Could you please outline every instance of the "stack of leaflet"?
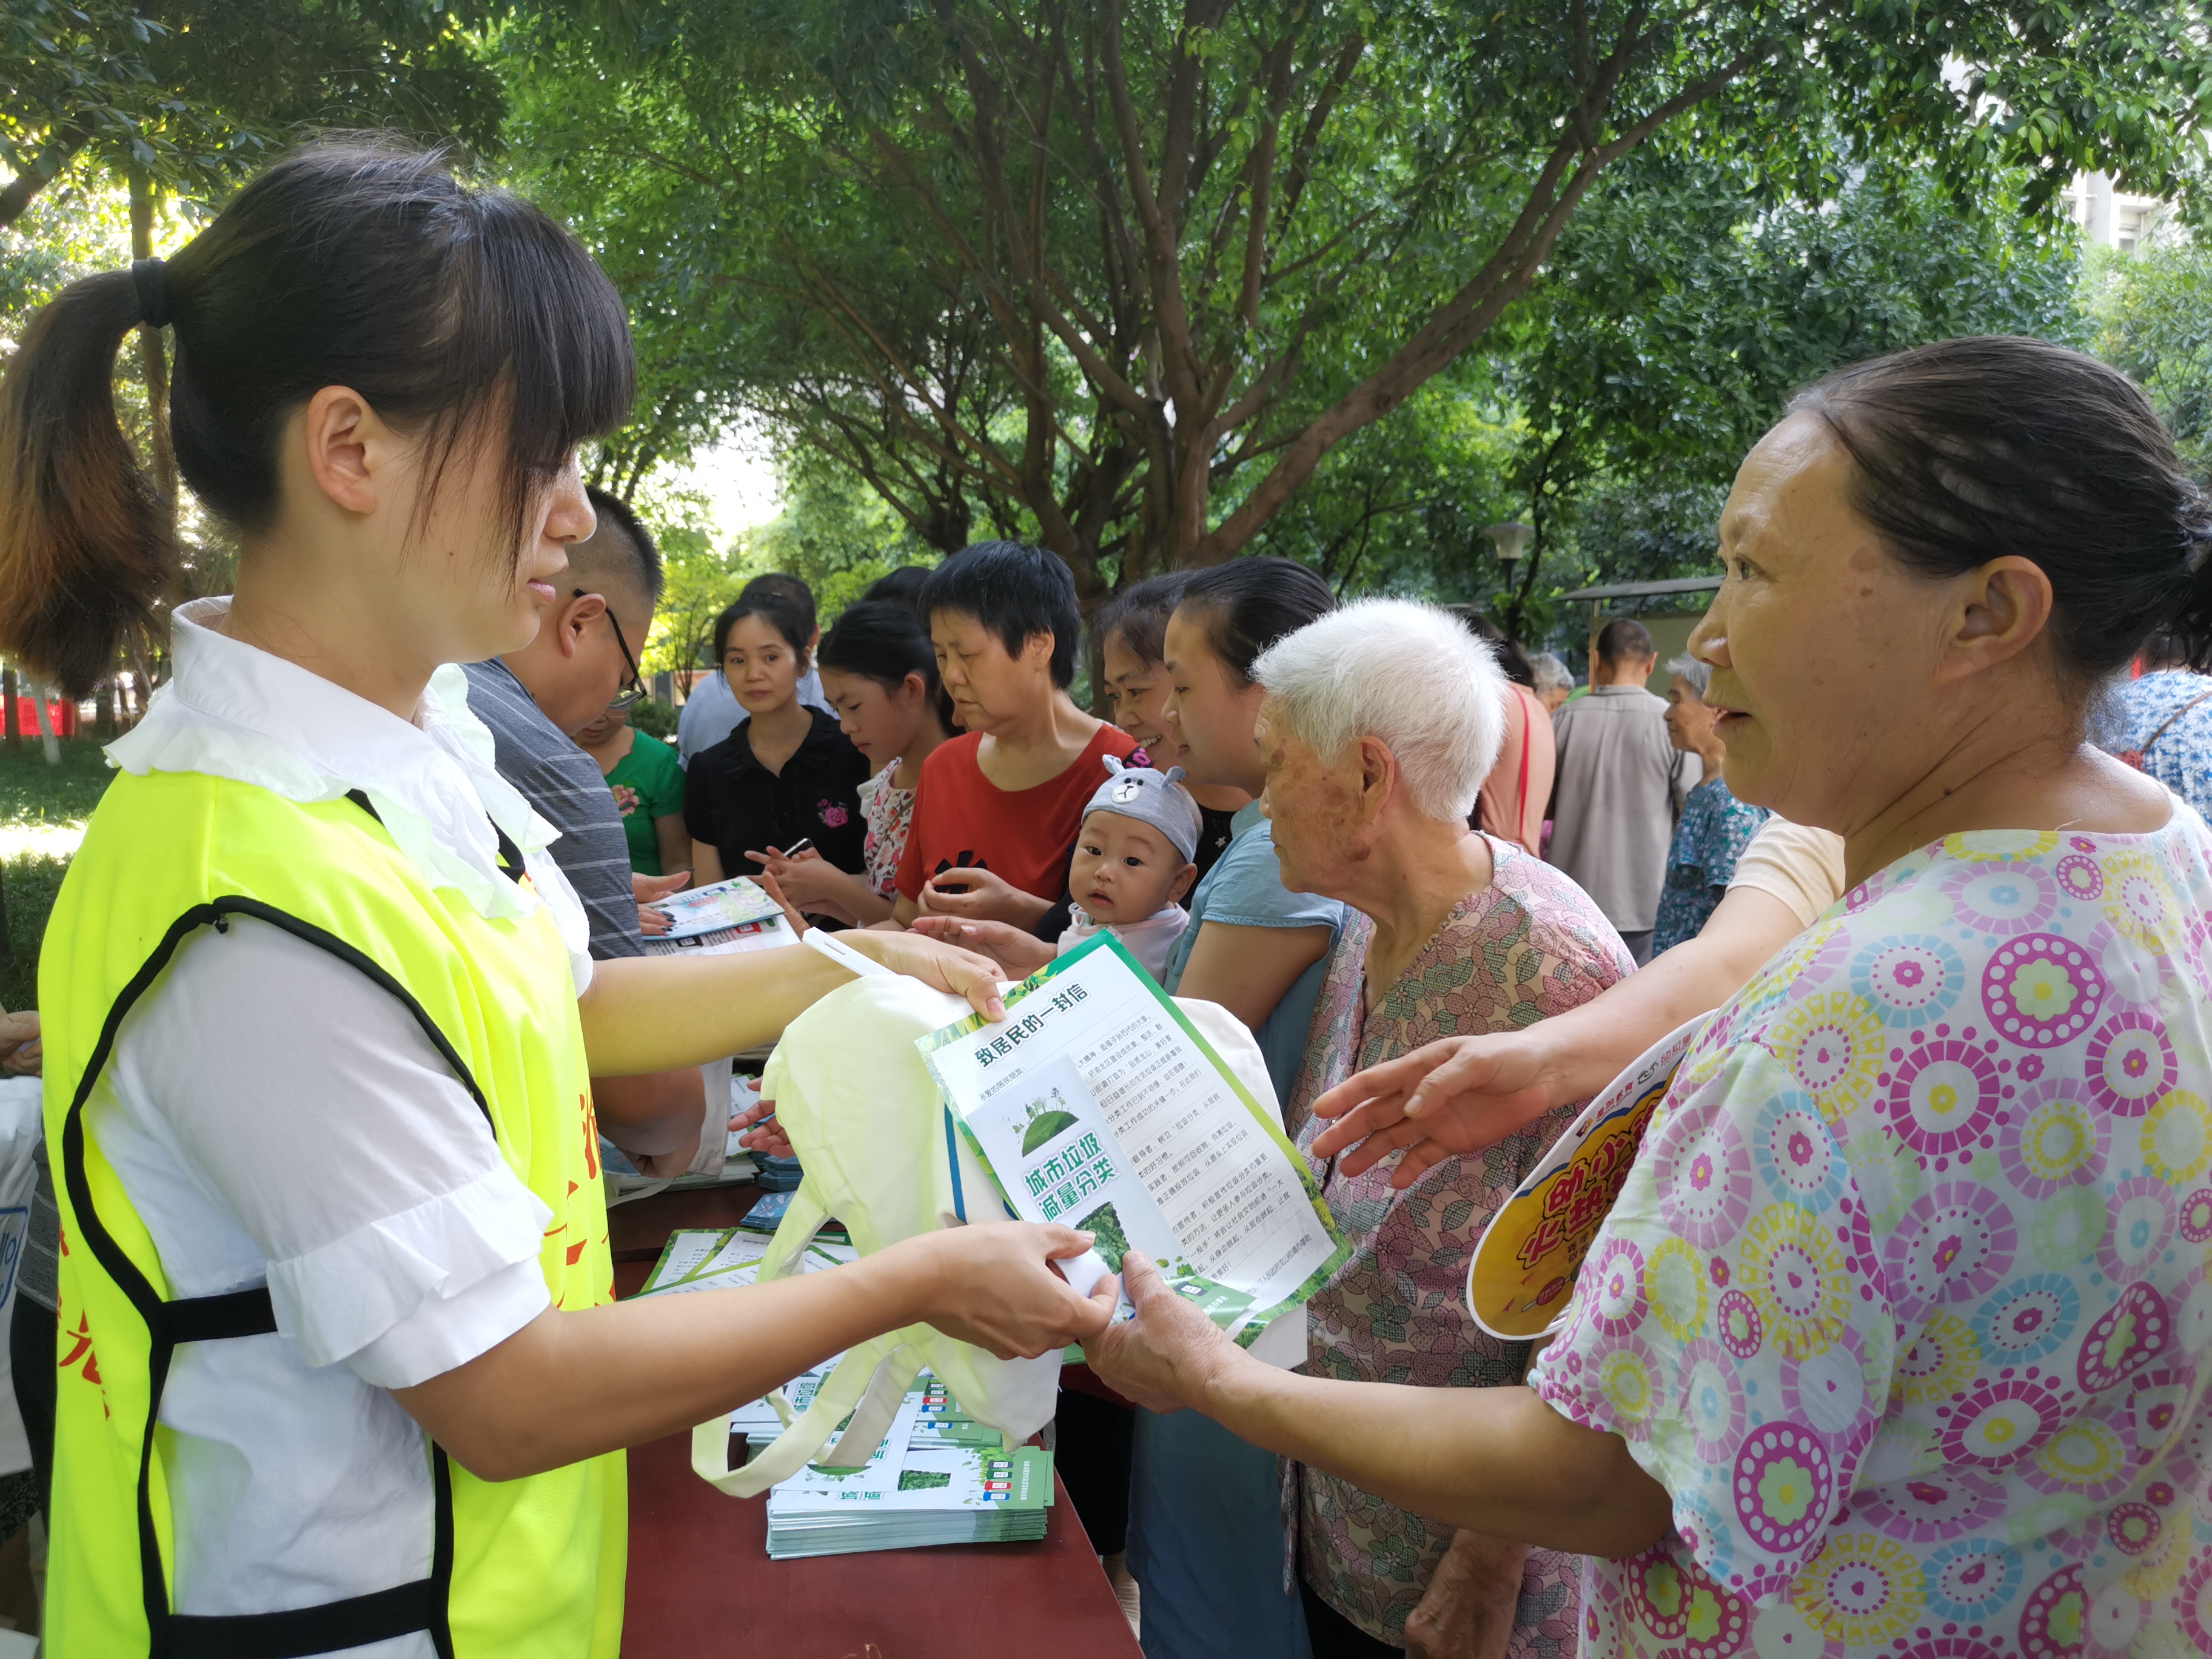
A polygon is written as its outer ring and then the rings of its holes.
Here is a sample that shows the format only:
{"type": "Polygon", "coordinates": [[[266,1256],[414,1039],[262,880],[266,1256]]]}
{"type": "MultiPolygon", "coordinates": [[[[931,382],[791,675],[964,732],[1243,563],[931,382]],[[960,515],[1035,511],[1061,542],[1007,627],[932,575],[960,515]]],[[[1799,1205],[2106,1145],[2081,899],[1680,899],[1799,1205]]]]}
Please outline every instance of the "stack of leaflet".
{"type": "MultiPolygon", "coordinates": [[[[768,1236],[741,1229],[684,1230],[673,1233],[639,1292],[640,1296],[679,1294],[753,1284],[770,1241],[768,1236]]],[[[797,1265],[797,1271],[815,1271],[854,1261],[857,1253],[847,1243],[820,1239],[805,1251],[797,1265]]]]}
{"type": "MultiPolygon", "coordinates": [[[[1001,1433],[969,1418],[940,1381],[925,1371],[912,1386],[871,1462],[848,1470],[814,1465],[769,1490],[767,1539],[772,1559],[952,1544],[1034,1540],[1044,1537],[1054,1488],[1052,1453],[1036,1448],[1006,1449],[1001,1433]]],[[[769,1241],[764,1234],[739,1228],[717,1231],[686,1230],[674,1233],[639,1292],[641,1296],[679,1295],[753,1283],[769,1241]]],[[[762,1398],[732,1413],[729,1430],[757,1451],[774,1441],[785,1426],[773,1407],[762,1398]]],[[[783,1395],[793,1415],[806,1410],[842,1355],[836,1355],[784,1385],[783,1395]]],[[[817,1238],[801,1256],[799,1271],[818,1271],[857,1259],[851,1245],[817,1238]]]]}
{"type": "MultiPolygon", "coordinates": [[[[969,1419],[939,1381],[925,1373],[910,1390],[870,1462],[850,1469],[813,1465],[770,1489],[767,1504],[769,1553],[777,1559],[945,1545],[1037,1540],[1045,1535],[1054,1488],[1052,1453],[1033,1447],[1006,1449],[998,1431],[969,1419]]],[[[757,1446],[773,1439],[781,1426],[772,1409],[759,1402],[732,1416],[732,1427],[757,1446]]],[[[830,1368],[826,1364],[784,1391],[793,1410],[802,1409],[830,1368]]]]}
{"type": "MultiPolygon", "coordinates": [[[[793,1194],[771,1191],[756,1201],[739,1224],[744,1231],[771,1236],[778,1231],[790,1207],[793,1194]]],[[[844,1244],[848,1242],[848,1236],[841,1223],[832,1218],[824,1221],[817,1231],[817,1239],[844,1244]]]]}
{"type": "Polygon", "coordinates": [[[769,1155],[757,1155],[755,1159],[757,1184],[769,1194],[787,1194],[796,1192],[802,1183],[803,1171],[798,1158],[769,1155]]]}

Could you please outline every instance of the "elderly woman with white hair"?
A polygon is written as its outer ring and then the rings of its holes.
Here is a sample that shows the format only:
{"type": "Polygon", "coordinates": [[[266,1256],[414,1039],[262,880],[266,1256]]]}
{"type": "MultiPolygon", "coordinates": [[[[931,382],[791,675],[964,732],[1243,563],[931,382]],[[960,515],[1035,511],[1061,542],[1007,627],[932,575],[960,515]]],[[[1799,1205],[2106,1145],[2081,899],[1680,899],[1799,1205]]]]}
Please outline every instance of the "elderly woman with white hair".
{"type": "MultiPolygon", "coordinates": [[[[1467,816],[1501,743],[1506,683],[1489,648],[1439,609],[1397,600],[1365,600],[1310,624],[1261,654],[1252,672],[1267,693],[1256,729],[1276,852],[1287,888],[1340,898],[1354,910],[1324,982],[1287,1118],[1305,1146],[1321,1127],[1309,1103],[1346,1077],[1448,1034],[1518,1028],[1589,1000],[1633,968],[1626,947],[1594,902],[1565,875],[1504,839],[1468,830],[1467,816]]],[[[1468,1254],[1493,1213],[1571,1119],[1571,1107],[1558,1109],[1479,1155],[1443,1159],[1409,1190],[1393,1190],[1388,1168],[1351,1176],[1316,1158],[1316,1176],[1356,1253],[1310,1304],[1311,1373],[1350,1380],[1462,1389],[1520,1383],[1529,1353],[1474,1328],[1462,1294],[1468,1254]]],[[[1297,1468],[1296,1552],[1315,1659],[1385,1651],[1542,1656],[1573,1652],[1577,1565],[1570,1555],[1527,1550],[1434,1522],[1330,1474],[1297,1468]]]]}
{"type": "Polygon", "coordinates": [[[1700,758],[1704,780],[1688,793],[1669,848],[1651,944],[1652,956],[1697,936],[1725,896],[1740,858],[1770,814],[1765,808],[1736,800],[1721,775],[1724,749],[1716,730],[1721,711],[1705,701],[1712,672],[1711,665],[1686,654],[1668,663],[1670,677],[1664,723],[1674,748],[1700,758]]]}

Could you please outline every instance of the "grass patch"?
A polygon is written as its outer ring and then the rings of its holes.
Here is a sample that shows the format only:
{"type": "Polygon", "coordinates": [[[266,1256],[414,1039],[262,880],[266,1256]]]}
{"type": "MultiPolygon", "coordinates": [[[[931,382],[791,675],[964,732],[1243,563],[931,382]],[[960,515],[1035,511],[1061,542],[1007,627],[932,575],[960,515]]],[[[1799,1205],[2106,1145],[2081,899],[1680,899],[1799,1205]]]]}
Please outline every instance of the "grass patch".
{"type": "Polygon", "coordinates": [[[83,822],[102,795],[112,775],[97,743],[82,739],[64,740],[61,764],[50,767],[45,761],[41,744],[33,736],[14,749],[0,741],[0,827],[83,822]]]}
{"type": "Polygon", "coordinates": [[[57,830],[87,819],[113,775],[95,741],[64,740],[61,764],[49,767],[35,737],[14,749],[0,741],[0,892],[4,892],[8,949],[0,954],[0,1006],[12,1010],[37,1006],[37,959],[48,918],[69,861],[67,856],[34,850],[6,855],[9,830],[50,829],[57,830]]]}
{"type": "Polygon", "coordinates": [[[40,941],[69,861],[64,858],[28,854],[0,862],[0,879],[4,879],[7,918],[11,947],[10,958],[0,970],[0,1006],[11,1010],[37,1006],[37,964],[40,941]]]}

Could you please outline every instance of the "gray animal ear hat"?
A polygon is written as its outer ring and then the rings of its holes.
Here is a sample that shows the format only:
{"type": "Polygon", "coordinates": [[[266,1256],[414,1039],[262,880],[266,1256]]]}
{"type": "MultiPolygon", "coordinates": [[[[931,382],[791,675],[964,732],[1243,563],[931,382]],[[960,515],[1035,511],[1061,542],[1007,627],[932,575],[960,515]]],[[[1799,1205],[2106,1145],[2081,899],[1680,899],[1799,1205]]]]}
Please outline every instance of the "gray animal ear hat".
{"type": "Polygon", "coordinates": [[[1161,831],[1187,862],[1193,861],[1203,825],[1199,807],[1183,782],[1185,769],[1175,766],[1164,775],[1152,768],[1127,767],[1119,757],[1109,755],[1103,757],[1109,776],[1097,790],[1085,806],[1085,817],[1101,811],[1140,821],[1161,831]]]}

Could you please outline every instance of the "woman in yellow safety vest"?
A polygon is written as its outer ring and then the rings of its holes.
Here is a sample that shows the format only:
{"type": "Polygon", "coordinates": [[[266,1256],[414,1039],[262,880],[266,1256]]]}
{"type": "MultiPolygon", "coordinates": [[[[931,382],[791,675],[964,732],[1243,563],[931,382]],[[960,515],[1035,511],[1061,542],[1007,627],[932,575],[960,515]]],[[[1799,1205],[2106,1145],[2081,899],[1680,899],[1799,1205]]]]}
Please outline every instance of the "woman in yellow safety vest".
{"type": "MultiPolygon", "coordinates": [[[[0,392],[0,646],[80,695],[178,580],[163,514],[118,428],[110,383],[119,343],[134,326],[174,331],[171,431],[182,477],[240,543],[234,596],[185,604],[173,618],[173,679],[112,755],[119,769],[64,882],[41,957],[49,1132],[64,1235],[47,1639],[56,1655],[603,1656],[618,1650],[625,1562],[623,1447],[707,1420],[855,1342],[921,1319],[1004,1354],[1053,1349],[1103,1322],[1047,1265],[1083,1246],[1067,1229],[984,1225],[930,1236],[835,1272],[697,1297],[615,1305],[588,1079],[691,1065],[766,1040],[847,973],[806,948],[697,961],[589,961],[577,899],[544,850],[552,831],[498,775],[456,667],[526,645],[575,542],[592,533],[576,447],[623,418],[635,377],[623,311],[608,280],[562,228],[520,199],[457,183],[434,156],[361,144],[303,150],[264,173],[174,258],[73,283],[33,319],[0,392]]],[[[908,935],[848,935],[869,955],[991,1008],[990,964],[908,935]]]]}

